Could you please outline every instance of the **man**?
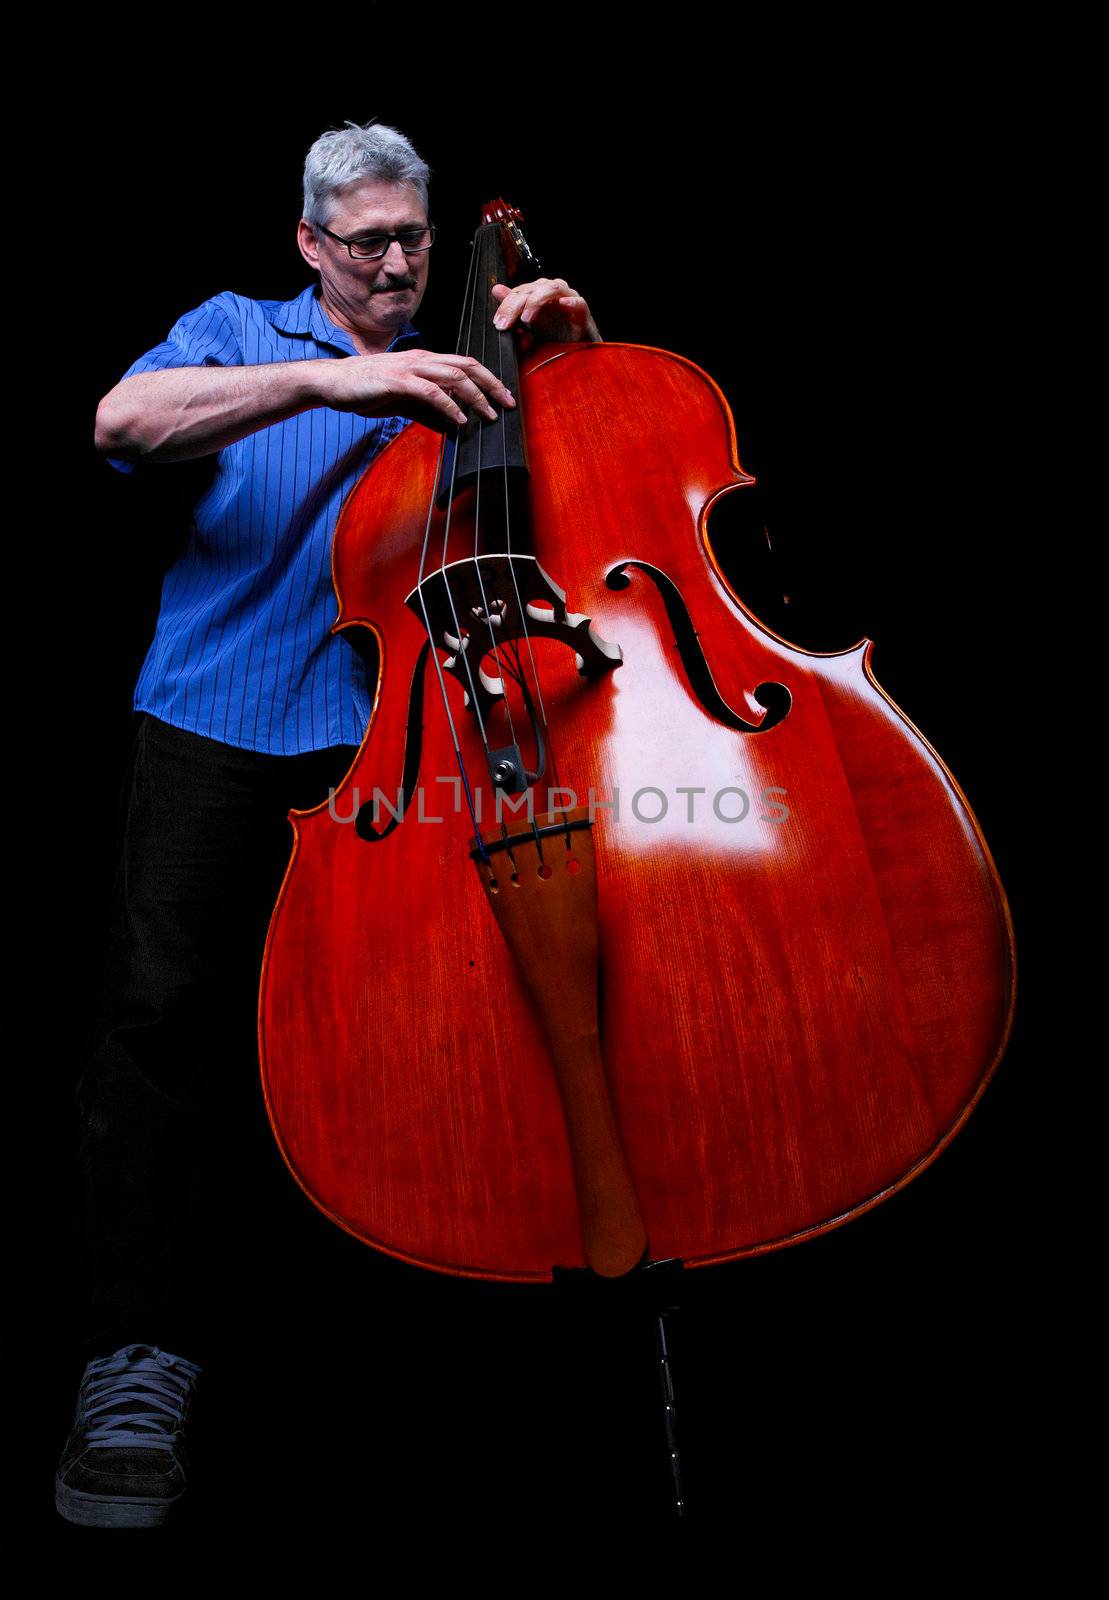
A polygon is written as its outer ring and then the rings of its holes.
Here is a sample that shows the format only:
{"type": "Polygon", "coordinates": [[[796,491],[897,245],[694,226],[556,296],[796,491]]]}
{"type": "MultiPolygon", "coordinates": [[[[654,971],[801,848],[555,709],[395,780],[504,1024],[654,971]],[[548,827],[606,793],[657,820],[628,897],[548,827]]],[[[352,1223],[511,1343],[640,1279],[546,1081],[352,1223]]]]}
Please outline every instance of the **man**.
{"type": "MultiPolygon", "coordinates": [[[[120,471],[213,456],[214,478],[195,506],[188,545],[166,577],[156,631],[135,691],[136,728],[106,992],[94,1051],[78,1086],[89,1283],[80,1354],[86,1359],[74,1427],[57,1470],[56,1503],[67,1520],[94,1526],[160,1526],[182,1501],[186,1468],[183,1435],[201,1366],[215,1333],[216,1306],[239,1263],[222,1260],[221,1181],[242,1141],[265,1137],[254,1045],[256,990],[266,929],[288,856],[287,811],[317,802],[345,771],[369,721],[371,695],[362,663],[346,641],[331,636],[330,546],[342,501],[376,454],[411,420],[448,432],[474,411],[490,419],[516,402],[504,385],[475,359],[412,348],[434,237],[427,210],[428,167],[396,129],[350,124],[315,141],[306,161],[298,248],[320,279],[289,303],[259,302],[225,291],[179,319],[166,341],[138,360],[97,409],[96,444],[120,471]]],[[[562,280],[541,279],[515,289],[497,286],[497,325],[563,341],[600,338],[586,302],[562,280]]]]}

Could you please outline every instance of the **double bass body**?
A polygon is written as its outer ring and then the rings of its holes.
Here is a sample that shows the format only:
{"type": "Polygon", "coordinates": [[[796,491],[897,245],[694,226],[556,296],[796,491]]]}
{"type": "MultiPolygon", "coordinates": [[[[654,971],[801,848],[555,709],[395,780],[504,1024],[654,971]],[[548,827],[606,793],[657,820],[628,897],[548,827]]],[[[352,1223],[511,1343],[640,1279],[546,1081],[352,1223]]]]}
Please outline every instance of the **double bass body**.
{"type": "MultiPolygon", "coordinates": [[[[544,1019],[483,893],[482,872],[516,894],[511,871],[571,872],[573,836],[547,832],[537,854],[478,861],[450,723],[491,836],[528,830],[508,808],[500,829],[482,741],[524,748],[541,774],[534,811],[592,810],[596,866],[597,1014],[604,1083],[652,1261],[677,1258],[690,1267],[776,1248],[844,1221],[889,1194],[931,1162],[967,1117],[1003,1051],[1012,1005],[1012,936],[1004,895],[979,828],[950,772],[868,672],[869,643],[824,656],[793,648],[751,616],[722,577],[706,531],[710,503],[745,484],[728,407],[715,384],[683,358],[638,346],[543,346],[524,361],[519,391],[527,431],[529,552],[562,592],[580,633],[623,658],[593,666],[550,627],[550,601],[522,594],[537,631],[507,661],[536,669],[550,749],[520,734],[529,708],[472,621],[466,630],[489,692],[472,695],[451,669],[450,647],[413,602],[413,585],[435,492],[439,438],[413,424],[384,451],[347,501],[334,545],[340,628],[376,636],[380,669],[374,716],[356,761],[332,801],[293,816],[295,847],[267,943],[260,1021],[264,1089],[274,1130],[291,1173],[327,1216],[374,1247],[428,1268],[481,1278],[534,1282],[585,1263],[579,1150],[572,1149],[553,1025],[573,1032],[582,997],[568,988],[563,1024],[544,1019]],[[396,801],[406,797],[401,822],[380,806],[374,827],[363,826],[374,794],[396,801]]],[[[468,494],[451,506],[450,551],[474,550],[496,555],[503,527],[468,494]]],[[[532,954],[559,987],[559,938],[544,932],[532,954]]],[[[447,509],[435,505],[429,545],[441,547],[447,509]]]]}

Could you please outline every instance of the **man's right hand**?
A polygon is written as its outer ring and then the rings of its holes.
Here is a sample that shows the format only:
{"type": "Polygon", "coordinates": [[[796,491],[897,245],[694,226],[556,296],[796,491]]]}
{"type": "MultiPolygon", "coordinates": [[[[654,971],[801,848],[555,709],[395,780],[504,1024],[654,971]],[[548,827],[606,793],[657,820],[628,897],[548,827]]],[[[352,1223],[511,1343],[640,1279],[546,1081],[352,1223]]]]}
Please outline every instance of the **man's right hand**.
{"type": "Polygon", "coordinates": [[[187,460],[216,452],[248,434],[320,405],[369,417],[402,415],[443,433],[472,413],[491,419],[498,414],[492,402],[511,409],[516,403],[507,388],[486,368],[471,357],[418,350],[247,366],[170,368],[125,377],[99,402],[95,439],[97,449],[126,460],[160,462],[187,460]]]}
{"type": "Polygon", "coordinates": [[[492,420],[498,415],[492,400],[502,408],[514,408],[516,399],[501,381],[474,358],[462,355],[450,355],[418,350],[351,357],[317,362],[320,402],[336,410],[353,412],[366,417],[401,415],[441,432],[466,421],[469,411],[492,420]]]}

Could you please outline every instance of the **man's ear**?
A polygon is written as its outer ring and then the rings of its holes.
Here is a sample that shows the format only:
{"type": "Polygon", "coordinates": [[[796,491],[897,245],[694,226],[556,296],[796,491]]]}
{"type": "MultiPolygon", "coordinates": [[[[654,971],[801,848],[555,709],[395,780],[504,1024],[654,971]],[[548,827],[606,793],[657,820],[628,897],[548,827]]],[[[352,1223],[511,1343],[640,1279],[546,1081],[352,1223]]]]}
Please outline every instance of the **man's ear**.
{"type": "Polygon", "coordinates": [[[315,230],[312,224],[302,217],[298,223],[297,238],[298,246],[303,257],[315,270],[319,268],[319,246],[315,230]]]}

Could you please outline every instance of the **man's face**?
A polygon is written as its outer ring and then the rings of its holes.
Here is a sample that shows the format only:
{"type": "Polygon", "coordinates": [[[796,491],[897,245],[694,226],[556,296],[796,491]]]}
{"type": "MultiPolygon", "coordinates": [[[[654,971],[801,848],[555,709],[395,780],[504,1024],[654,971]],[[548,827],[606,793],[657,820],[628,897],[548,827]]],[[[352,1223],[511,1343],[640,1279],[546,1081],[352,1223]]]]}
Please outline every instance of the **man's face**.
{"type": "MultiPolygon", "coordinates": [[[[318,240],[310,226],[302,221],[297,238],[303,255],[319,271],[327,302],[353,326],[368,334],[393,333],[414,315],[425,293],[429,263],[429,251],[406,256],[397,241],[390,242],[386,255],[376,260],[353,260],[345,245],[321,233],[318,240]]],[[[344,190],[337,198],[326,227],[350,240],[372,233],[388,233],[428,223],[426,210],[413,188],[367,179],[344,190]]]]}

